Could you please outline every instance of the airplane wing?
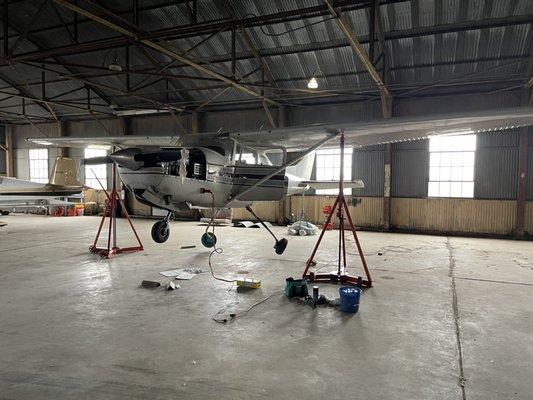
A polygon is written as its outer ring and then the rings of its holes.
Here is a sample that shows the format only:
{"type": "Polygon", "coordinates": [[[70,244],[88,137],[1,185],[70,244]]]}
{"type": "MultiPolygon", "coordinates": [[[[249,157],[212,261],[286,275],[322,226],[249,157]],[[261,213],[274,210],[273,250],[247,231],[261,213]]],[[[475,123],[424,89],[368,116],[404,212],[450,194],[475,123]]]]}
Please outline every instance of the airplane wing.
{"type": "Polygon", "coordinates": [[[145,146],[164,147],[174,147],[178,142],[181,136],[135,136],[116,136],[94,137],[84,137],[40,138],[29,138],[28,141],[44,146],[81,148],[90,147],[110,148],[114,146],[122,148],[127,147],[145,146]]]}
{"type": "Polygon", "coordinates": [[[347,145],[355,147],[422,139],[435,135],[452,134],[464,134],[503,130],[533,125],[533,107],[521,107],[469,113],[424,116],[420,117],[398,117],[367,122],[336,124],[325,124],[254,131],[189,134],[178,136],[129,136],[78,138],[71,137],[63,138],[31,138],[27,141],[46,146],[71,147],[102,146],[107,147],[115,146],[123,148],[137,146],[171,147],[176,146],[201,145],[202,141],[233,139],[242,144],[260,149],[275,149],[284,148],[291,152],[308,148],[310,145],[326,138],[334,132],[344,131],[347,145]]]}
{"type": "Polygon", "coordinates": [[[418,117],[397,117],[367,122],[339,124],[324,124],[301,127],[274,129],[266,131],[244,132],[231,133],[231,136],[243,144],[253,147],[281,146],[291,150],[299,150],[307,148],[310,144],[327,137],[328,132],[344,131],[346,145],[356,147],[421,139],[435,135],[454,134],[464,134],[503,130],[533,125],[533,107],[522,107],[481,112],[418,117]]]}
{"type": "Polygon", "coordinates": [[[0,201],[3,196],[27,196],[31,197],[46,196],[50,196],[61,197],[74,195],[82,192],[82,187],[74,187],[49,184],[46,184],[40,187],[27,187],[13,186],[0,189],[0,201]]]}

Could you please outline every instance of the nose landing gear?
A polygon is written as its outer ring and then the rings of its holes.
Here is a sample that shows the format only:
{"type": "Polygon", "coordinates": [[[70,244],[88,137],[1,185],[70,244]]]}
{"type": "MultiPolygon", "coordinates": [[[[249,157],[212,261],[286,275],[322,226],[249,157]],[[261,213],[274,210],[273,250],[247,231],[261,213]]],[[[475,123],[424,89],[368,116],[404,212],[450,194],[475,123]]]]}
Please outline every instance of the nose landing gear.
{"type": "Polygon", "coordinates": [[[165,218],[165,219],[156,222],[153,226],[151,232],[152,239],[157,243],[163,243],[167,241],[169,237],[170,233],[170,227],[169,222],[171,215],[170,210],[165,218]]]}

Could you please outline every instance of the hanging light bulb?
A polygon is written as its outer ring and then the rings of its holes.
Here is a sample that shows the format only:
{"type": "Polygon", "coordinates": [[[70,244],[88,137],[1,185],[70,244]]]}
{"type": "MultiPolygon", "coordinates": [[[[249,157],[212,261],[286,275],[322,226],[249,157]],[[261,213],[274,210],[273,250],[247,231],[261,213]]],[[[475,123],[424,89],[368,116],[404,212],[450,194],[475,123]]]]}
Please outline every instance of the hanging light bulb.
{"type": "Polygon", "coordinates": [[[313,76],[308,82],[307,87],[310,89],[317,89],[318,87],[318,82],[315,76],[313,76]]]}
{"type": "Polygon", "coordinates": [[[114,60],[111,64],[108,65],[108,69],[112,71],[122,72],[122,67],[118,62],[118,57],[117,53],[115,53],[114,60]]]}

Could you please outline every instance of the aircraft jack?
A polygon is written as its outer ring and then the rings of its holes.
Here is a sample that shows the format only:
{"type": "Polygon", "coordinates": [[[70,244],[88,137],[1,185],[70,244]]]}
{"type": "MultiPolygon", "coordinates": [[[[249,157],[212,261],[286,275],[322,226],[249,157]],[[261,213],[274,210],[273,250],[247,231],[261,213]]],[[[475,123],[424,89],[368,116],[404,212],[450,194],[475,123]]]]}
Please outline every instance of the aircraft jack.
{"type": "Polygon", "coordinates": [[[303,278],[311,282],[318,282],[339,283],[359,286],[368,288],[372,287],[372,280],[370,274],[348,207],[343,191],[344,187],[344,133],[340,134],[340,158],[341,162],[340,169],[339,192],[333,206],[332,206],[310,258],[306,261],[306,267],[303,274],[303,278]],[[336,210],[339,221],[338,258],[338,271],[324,274],[318,274],[313,272],[309,272],[310,267],[315,263],[314,258],[326,231],[336,210]],[[366,279],[361,276],[357,277],[349,275],[346,271],[346,249],[345,226],[345,219],[348,221],[350,229],[353,235],[366,277],[366,279]]]}
{"type": "Polygon", "coordinates": [[[96,177],[107,198],[105,209],[93,244],[89,248],[90,252],[97,253],[103,258],[109,258],[115,255],[128,252],[144,251],[143,246],[127,211],[124,203],[118,194],[116,186],[116,179],[117,173],[116,168],[116,164],[113,164],[112,169],[112,190],[109,195],[104,188],[97,177],[96,177]],[[119,203],[133,232],[138,243],[138,246],[127,247],[121,248],[117,246],[116,215],[119,203]],[[107,243],[107,248],[99,248],[97,244],[106,218],[109,218],[109,223],[107,243]]]}

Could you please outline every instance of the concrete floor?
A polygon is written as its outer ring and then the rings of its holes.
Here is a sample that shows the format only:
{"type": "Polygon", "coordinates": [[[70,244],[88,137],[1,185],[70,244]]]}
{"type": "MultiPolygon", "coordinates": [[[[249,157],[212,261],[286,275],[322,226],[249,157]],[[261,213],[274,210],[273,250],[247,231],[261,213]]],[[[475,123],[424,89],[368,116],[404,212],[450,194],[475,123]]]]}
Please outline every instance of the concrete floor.
{"type": "MultiPolygon", "coordinates": [[[[216,273],[228,277],[245,272],[264,281],[262,290],[237,294],[231,284],[214,280],[207,272],[181,284],[182,288],[173,292],[138,287],[143,279],[165,280],[158,271],[189,266],[207,268],[207,252],[198,241],[204,228],[189,222],[173,222],[171,240],[160,246],[149,240],[151,220],[135,220],[147,250],[103,261],[87,251],[99,219],[95,217],[54,218],[22,215],[3,217],[10,224],[0,230],[0,399],[36,399],[171,399],[289,399],[532,399],[533,383],[533,242],[364,232],[360,234],[376,286],[364,293],[359,314],[349,316],[328,308],[311,309],[277,294],[244,316],[224,325],[214,322],[211,317],[223,307],[239,311],[284,286],[284,277],[299,275],[316,239],[305,237],[291,238],[285,255],[274,255],[271,241],[264,231],[223,227],[216,230],[223,253],[212,257],[216,273]],[[195,244],[195,249],[182,250],[179,246],[195,244]]],[[[334,258],[335,235],[330,233],[325,240],[333,247],[318,254],[319,265],[334,258]]],[[[337,287],[322,284],[323,291],[334,296],[337,287]]],[[[123,234],[120,244],[133,243],[123,234]]],[[[283,236],[285,228],[276,228],[276,232],[283,236]]]]}

